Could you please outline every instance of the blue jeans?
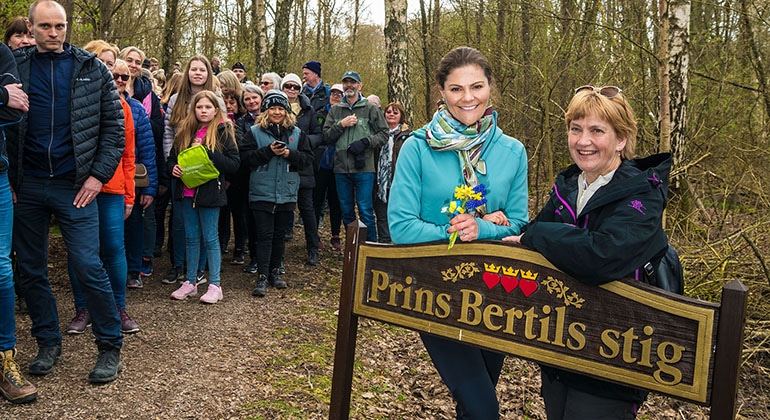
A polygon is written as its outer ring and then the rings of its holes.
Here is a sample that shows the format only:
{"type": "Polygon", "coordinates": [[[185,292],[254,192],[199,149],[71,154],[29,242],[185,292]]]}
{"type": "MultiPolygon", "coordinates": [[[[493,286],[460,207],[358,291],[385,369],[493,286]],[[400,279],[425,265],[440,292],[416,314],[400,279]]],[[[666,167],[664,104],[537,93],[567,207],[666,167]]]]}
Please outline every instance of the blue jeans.
{"type": "MultiPolygon", "coordinates": [[[[173,267],[181,267],[185,266],[185,253],[186,255],[185,240],[186,236],[185,231],[184,213],[183,208],[182,201],[171,199],[172,208],[170,236],[169,241],[171,244],[170,256],[173,267]]],[[[206,264],[206,253],[202,251],[198,263],[197,270],[205,270],[206,264]]],[[[175,181],[172,181],[172,186],[171,190],[172,197],[174,197],[177,186],[175,181]]]]}
{"type": "Polygon", "coordinates": [[[14,309],[14,287],[12,265],[10,256],[12,241],[13,217],[13,204],[8,179],[7,172],[2,172],[0,176],[0,352],[14,348],[16,343],[15,332],[16,327],[14,309]]]}
{"type": "MultiPolygon", "coordinates": [[[[124,234],[124,225],[123,221],[124,209],[124,195],[106,193],[102,192],[97,197],[99,220],[99,236],[101,260],[107,272],[116,304],[121,309],[125,309],[127,271],[126,252],[123,240],[124,234]]],[[[86,301],[81,289],[79,280],[75,272],[72,260],[68,253],[68,270],[73,292],[73,297],[76,310],[86,309],[86,301]]]]}
{"type": "MultiPolygon", "coordinates": [[[[209,283],[220,286],[221,254],[218,231],[219,207],[192,207],[193,198],[185,198],[181,201],[175,201],[174,205],[181,204],[182,212],[184,216],[186,261],[199,261],[202,252],[206,252],[208,257],[209,273],[209,283]]],[[[186,271],[186,280],[193,284],[197,281],[196,277],[198,268],[193,264],[188,263],[186,271]]]]}
{"type": "Polygon", "coordinates": [[[14,219],[14,247],[17,257],[18,277],[23,295],[28,305],[32,325],[31,334],[36,338],[39,348],[60,345],[62,341],[57,306],[48,275],[48,238],[51,213],[55,215],[73,268],[86,301],[86,305],[92,320],[93,332],[99,346],[103,343],[119,349],[122,345],[121,324],[108,275],[99,257],[99,228],[98,205],[95,201],[80,209],[73,205],[78,190],[71,181],[27,176],[23,180],[18,191],[14,219]]]}
{"type": "Polygon", "coordinates": [[[367,228],[367,241],[373,242],[377,242],[377,234],[373,208],[373,186],[376,175],[372,172],[363,172],[361,173],[335,174],[337,193],[340,202],[343,224],[346,226],[356,220],[356,216],[355,207],[358,206],[358,211],[361,221],[367,228]]]}

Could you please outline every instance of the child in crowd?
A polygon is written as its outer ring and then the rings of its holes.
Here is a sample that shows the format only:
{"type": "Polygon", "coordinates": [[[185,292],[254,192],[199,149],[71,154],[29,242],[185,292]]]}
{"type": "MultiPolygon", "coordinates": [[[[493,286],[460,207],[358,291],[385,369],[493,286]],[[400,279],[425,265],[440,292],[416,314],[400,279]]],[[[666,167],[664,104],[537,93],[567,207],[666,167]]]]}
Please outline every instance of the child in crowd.
{"type": "MultiPolygon", "coordinates": [[[[175,135],[172,149],[169,154],[168,165],[176,186],[173,199],[179,204],[182,211],[185,228],[186,261],[199,261],[202,240],[207,252],[210,276],[208,290],[199,300],[204,303],[215,303],[223,298],[220,282],[221,254],[218,233],[219,207],[226,205],[225,175],[234,173],[239,165],[239,156],[232,123],[227,117],[216,95],[212,91],[203,90],[194,95],[191,102],[191,111],[181,123],[175,135]],[[220,173],[218,177],[194,188],[189,188],[182,183],[183,168],[178,164],[178,156],[181,151],[197,145],[203,145],[208,153],[208,157],[220,173]]],[[[197,272],[195,264],[187,264],[186,281],[170,296],[174,299],[182,300],[188,297],[197,295],[197,272]]]]}

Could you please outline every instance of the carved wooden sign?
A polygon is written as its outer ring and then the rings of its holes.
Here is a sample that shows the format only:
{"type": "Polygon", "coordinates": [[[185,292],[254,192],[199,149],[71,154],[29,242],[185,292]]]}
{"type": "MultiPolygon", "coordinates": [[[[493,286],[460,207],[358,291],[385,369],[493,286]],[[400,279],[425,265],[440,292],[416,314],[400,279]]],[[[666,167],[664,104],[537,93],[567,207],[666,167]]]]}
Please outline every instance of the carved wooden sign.
{"type": "Polygon", "coordinates": [[[667,293],[632,280],[614,282],[598,287],[583,284],[559,271],[539,254],[516,246],[497,242],[483,242],[470,245],[459,243],[449,252],[445,244],[410,246],[385,246],[367,243],[359,245],[353,291],[353,314],[358,315],[465,342],[624,384],[656,391],[706,405],[710,403],[710,374],[714,364],[713,350],[719,313],[718,305],[667,293]]]}

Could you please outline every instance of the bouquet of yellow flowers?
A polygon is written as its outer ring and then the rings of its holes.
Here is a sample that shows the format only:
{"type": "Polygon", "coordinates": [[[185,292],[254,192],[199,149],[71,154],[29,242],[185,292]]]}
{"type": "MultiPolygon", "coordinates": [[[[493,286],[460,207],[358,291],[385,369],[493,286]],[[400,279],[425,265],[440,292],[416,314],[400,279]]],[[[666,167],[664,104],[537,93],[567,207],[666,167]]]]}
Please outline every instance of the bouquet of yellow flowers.
{"type": "MultiPolygon", "coordinates": [[[[446,214],[450,219],[459,214],[470,213],[474,212],[476,208],[483,206],[486,202],[486,189],[484,184],[479,184],[473,187],[464,184],[459,186],[455,187],[455,192],[453,197],[446,206],[442,207],[442,213],[446,214]]],[[[448,249],[451,250],[456,241],[458,234],[457,230],[451,234],[448,249]]]]}

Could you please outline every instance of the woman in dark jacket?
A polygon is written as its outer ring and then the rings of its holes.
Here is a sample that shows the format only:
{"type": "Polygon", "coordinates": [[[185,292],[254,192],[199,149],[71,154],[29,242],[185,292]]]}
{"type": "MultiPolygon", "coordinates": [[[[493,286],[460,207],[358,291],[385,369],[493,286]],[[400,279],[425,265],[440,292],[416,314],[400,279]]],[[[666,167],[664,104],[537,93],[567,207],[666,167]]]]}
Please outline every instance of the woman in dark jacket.
{"type": "MultiPolygon", "coordinates": [[[[619,88],[585,86],[577,89],[565,115],[568,131],[570,155],[575,163],[559,175],[550,194],[550,199],[538,215],[525,229],[523,234],[503,239],[520,243],[538,251],[559,269],[586,284],[598,285],[625,277],[634,277],[641,280],[638,268],[653,260],[661,258],[668,248],[667,236],[662,228],[662,217],[667,198],[670,155],[661,154],[642,159],[633,159],[637,130],[633,112],[619,88]]],[[[542,388],[548,419],[634,419],[639,406],[646,398],[647,392],[547,366],[541,366],[542,388]]]]}
{"type": "Polygon", "coordinates": [[[285,94],[277,90],[271,90],[266,93],[261,106],[261,112],[251,130],[253,140],[241,142],[241,159],[251,170],[249,189],[249,205],[254,214],[257,230],[257,245],[258,281],[251,295],[265,297],[268,282],[279,290],[286,287],[285,281],[281,278],[280,267],[285,247],[285,235],[295,207],[300,183],[299,171],[312,164],[312,153],[310,149],[308,137],[296,125],[296,120],[285,94]]]}
{"type": "MultiPolygon", "coordinates": [[[[287,95],[291,108],[297,116],[296,126],[308,137],[311,149],[314,153],[322,145],[323,137],[323,132],[310,101],[304,94],[300,93],[301,85],[300,78],[291,72],[282,79],[282,91],[287,95]]],[[[317,221],[313,204],[313,196],[315,185],[315,168],[311,165],[300,170],[300,188],[298,194],[297,206],[302,220],[305,234],[307,254],[306,264],[313,266],[318,264],[319,239],[317,221]]]]}
{"type": "Polygon", "coordinates": [[[401,147],[411,134],[408,126],[405,122],[405,110],[402,104],[395,102],[391,102],[383,109],[388,128],[389,137],[388,142],[375,152],[375,168],[376,180],[373,190],[373,206],[376,219],[378,242],[387,243],[391,242],[387,216],[388,197],[395,172],[395,166],[401,147]]]}

